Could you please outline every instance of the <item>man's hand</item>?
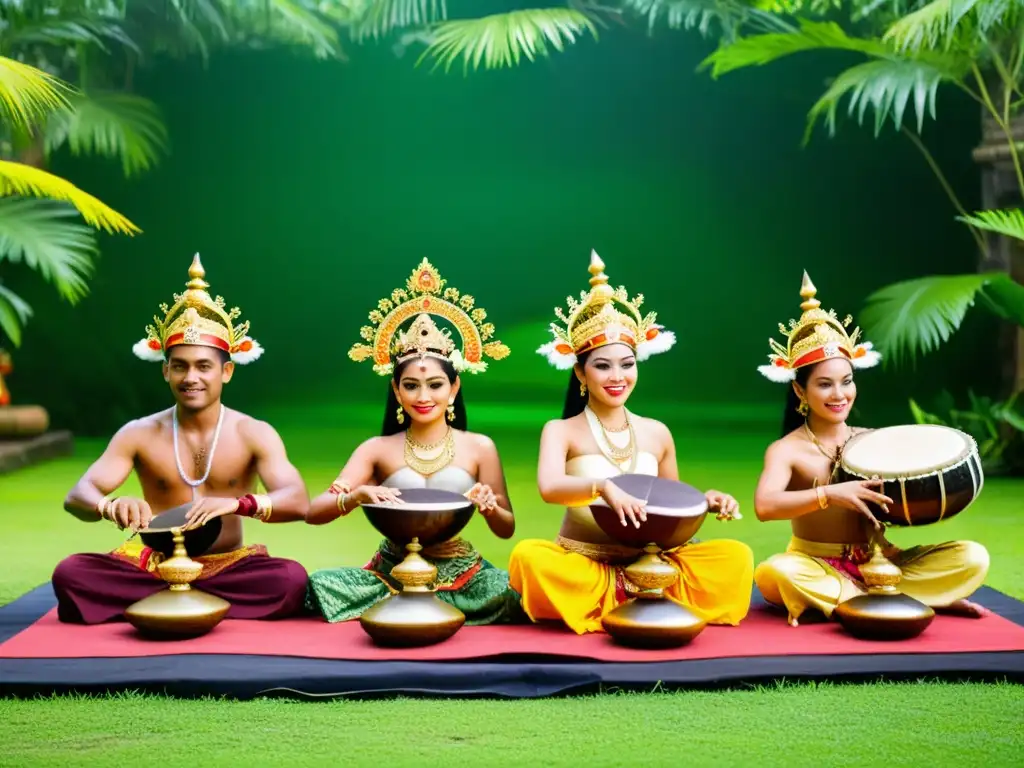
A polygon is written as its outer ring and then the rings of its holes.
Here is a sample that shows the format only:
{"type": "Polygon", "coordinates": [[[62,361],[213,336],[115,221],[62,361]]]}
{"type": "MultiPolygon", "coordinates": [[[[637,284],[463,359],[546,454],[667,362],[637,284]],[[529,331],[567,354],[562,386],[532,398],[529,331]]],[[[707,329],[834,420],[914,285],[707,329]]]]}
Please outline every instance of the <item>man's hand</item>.
{"type": "Polygon", "coordinates": [[[239,508],[239,500],[235,498],[211,497],[204,497],[199,500],[189,511],[186,515],[186,530],[198,528],[215,518],[235,513],[239,508]]]}
{"type": "Polygon", "coordinates": [[[742,515],[739,512],[739,505],[736,499],[730,495],[714,490],[710,490],[706,492],[706,499],[710,510],[715,511],[718,520],[729,520],[742,519],[742,515]]]}
{"type": "Polygon", "coordinates": [[[122,530],[129,528],[134,532],[147,528],[153,517],[149,504],[145,500],[129,497],[119,497],[107,503],[104,516],[112,520],[122,530]]]}

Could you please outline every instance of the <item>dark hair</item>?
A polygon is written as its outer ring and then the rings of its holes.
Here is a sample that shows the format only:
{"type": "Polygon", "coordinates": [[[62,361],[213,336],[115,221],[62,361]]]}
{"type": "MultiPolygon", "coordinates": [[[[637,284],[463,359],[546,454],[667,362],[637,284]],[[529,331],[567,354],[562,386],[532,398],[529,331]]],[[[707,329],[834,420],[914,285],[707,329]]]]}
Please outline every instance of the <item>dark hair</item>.
{"type": "MultiPolygon", "coordinates": [[[[803,425],[806,418],[797,411],[800,404],[800,399],[791,383],[789,383],[782,423],[782,437],[803,425]]],[[[806,388],[811,373],[817,364],[797,368],[795,380],[801,387],[806,388]]]]}
{"type": "MultiPolygon", "coordinates": [[[[397,414],[400,406],[393,388],[389,383],[384,417],[381,432],[382,436],[393,435],[405,431],[408,420],[403,424],[399,424],[397,414]]],[[[454,420],[450,422],[452,428],[465,431],[469,427],[461,389],[461,386],[453,402],[454,420]]],[[[458,375],[452,363],[446,359],[432,358],[437,361],[451,384],[455,383],[458,375]]],[[[399,383],[403,372],[414,359],[409,359],[400,364],[395,366],[392,379],[395,383],[399,383]]]]}
{"type": "MultiPolygon", "coordinates": [[[[567,419],[577,415],[583,412],[589,400],[589,395],[580,392],[580,383],[574,368],[570,373],[570,377],[562,413],[562,418],[567,419]]],[[[588,350],[578,356],[577,363],[582,369],[590,355],[595,350],[588,350]]]]}
{"type": "MultiPolygon", "coordinates": [[[[222,366],[230,361],[230,354],[227,352],[219,348],[205,345],[201,345],[213,352],[221,362],[222,366]]],[[[164,351],[164,358],[165,362],[169,362],[173,350],[180,346],[188,346],[186,345],[174,345],[164,351]]]]}

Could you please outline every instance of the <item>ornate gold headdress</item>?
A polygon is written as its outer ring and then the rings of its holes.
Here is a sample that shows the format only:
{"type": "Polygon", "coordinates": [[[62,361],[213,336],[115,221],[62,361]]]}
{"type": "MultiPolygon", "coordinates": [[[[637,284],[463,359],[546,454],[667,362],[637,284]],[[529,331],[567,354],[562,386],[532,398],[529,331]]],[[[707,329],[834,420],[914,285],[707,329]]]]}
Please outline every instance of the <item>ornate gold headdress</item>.
{"type": "Polygon", "coordinates": [[[189,279],[184,294],[173,294],[174,305],[169,308],[165,302],[159,306],[165,317],[154,316],[154,324],[146,327],[147,336],[133,346],[133,352],[142,360],[161,362],[167,349],[177,345],[197,345],[214,347],[228,353],[232,361],[238,364],[247,364],[259,358],[263,352],[262,346],[248,336],[249,322],[233,325],[241,312],[237,307],[226,311],[223,297],[212,298],[207,291],[209,284],[204,280],[205,272],[197,252],[189,270],[189,279]]]}
{"type": "Polygon", "coordinates": [[[824,311],[816,297],[816,289],[805,270],[800,292],[803,301],[800,306],[803,311],[799,321],[790,319],[788,330],[784,324],[779,324],[780,332],[788,339],[786,348],[771,338],[769,343],[773,353],[769,355],[770,364],[759,366],[758,370],[771,381],[782,383],[794,380],[798,368],[839,357],[849,360],[854,368],[869,368],[877,365],[881,358],[870,342],[857,343],[861,333],[859,328],[848,334],[846,328],[853,321],[849,314],[841,323],[834,310],[824,311]]]}
{"type": "Polygon", "coordinates": [[[568,315],[559,307],[554,311],[563,324],[553,323],[549,326],[554,340],[540,347],[537,352],[546,357],[553,366],[563,370],[572,368],[581,354],[609,343],[624,343],[630,346],[641,361],[671,348],[676,340],[674,333],[655,323],[656,313],[641,315],[639,308],[645,299],[639,294],[630,301],[625,286],[612,289],[604,272],[605,265],[596,252],[592,250],[589,270],[591,290],[581,292],[579,301],[567,296],[568,315]]]}
{"type": "Polygon", "coordinates": [[[482,373],[488,366],[483,356],[496,360],[505,359],[511,350],[499,340],[490,341],[495,331],[493,324],[486,321],[487,313],[483,308],[475,307],[475,299],[453,287],[444,287],[447,281],[441,278],[437,269],[425,257],[407,279],[405,287],[393,290],[389,298],[382,298],[368,316],[371,324],[360,328],[361,337],[368,343],[355,343],[349,351],[349,357],[358,362],[373,359],[373,370],[384,377],[393,373],[394,365],[412,357],[430,356],[449,361],[458,372],[482,373]],[[448,331],[437,326],[432,317],[438,317],[450,322],[461,338],[461,349],[455,342],[448,331]],[[405,331],[399,330],[403,322],[414,317],[413,321],[405,331]]]}

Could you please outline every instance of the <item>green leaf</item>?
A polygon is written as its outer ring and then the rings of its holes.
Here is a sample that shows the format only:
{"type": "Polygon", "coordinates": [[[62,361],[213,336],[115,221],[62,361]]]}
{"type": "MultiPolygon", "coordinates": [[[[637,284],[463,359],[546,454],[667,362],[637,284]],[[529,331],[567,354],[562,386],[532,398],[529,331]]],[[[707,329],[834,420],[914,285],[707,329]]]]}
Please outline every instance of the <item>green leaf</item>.
{"type": "Polygon", "coordinates": [[[549,45],[560,52],[588,32],[596,39],[598,35],[595,25],[585,14],[570,8],[551,8],[514,11],[480,18],[444,22],[436,28],[433,40],[417,61],[417,65],[427,57],[435,59],[435,68],[443,63],[447,71],[458,58],[462,58],[466,72],[471,65],[475,71],[482,65],[487,69],[518,66],[523,56],[532,62],[539,56],[547,56],[549,45]]]}
{"type": "Polygon", "coordinates": [[[917,119],[917,131],[921,132],[926,114],[935,119],[935,99],[938,86],[944,79],[955,79],[929,62],[906,60],[875,60],[854,66],[841,73],[822,97],[817,101],[809,112],[804,141],[808,141],[818,119],[823,116],[830,135],[834,135],[836,130],[836,116],[842,97],[849,95],[849,114],[857,113],[858,122],[862,124],[866,112],[869,108],[873,111],[875,136],[879,134],[887,118],[891,115],[895,129],[900,130],[909,103],[913,98],[913,106],[917,119]]]}
{"type": "Polygon", "coordinates": [[[31,308],[23,299],[0,283],[0,328],[7,336],[15,347],[19,347],[22,339],[21,330],[31,317],[33,313],[31,308]]]}
{"type": "Polygon", "coordinates": [[[126,178],[155,166],[167,148],[168,134],[157,105],[147,99],[127,93],[91,93],[85,96],[72,98],[70,111],[55,114],[47,122],[45,132],[45,146],[48,154],[67,144],[74,155],[96,155],[120,159],[126,178]]]}
{"type": "Polygon", "coordinates": [[[912,415],[916,423],[921,424],[930,424],[945,425],[944,421],[936,416],[926,412],[917,404],[915,400],[911,399],[909,405],[912,415]]]}
{"type": "Polygon", "coordinates": [[[0,261],[23,262],[53,284],[63,298],[74,304],[88,292],[87,279],[92,274],[93,260],[97,250],[93,231],[78,221],[76,211],[69,206],[46,200],[14,198],[1,198],[0,203],[0,261]]]}
{"type": "Polygon", "coordinates": [[[1024,241],[1024,210],[1018,209],[1007,209],[1005,210],[988,210],[978,212],[972,215],[955,217],[960,221],[979,229],[1003,235],[1024,241]]]}
{"type": "Polygon", "coordinates": [[[623,6],[628,12],[647,18],[649,31],[653,31],[662,20],[667,28],[675,30],[689,30],[697,28],[702,36],[707,36],[714,22],[718,23],[727,39],[733,39],[741,26],[767,31],[788,32],[797,29],[776,14],[764,11],[750,5],[732,0],[622,0],[623,6]]]}
{"type": "Polygon", "coordinates": [[[425,27],[447,18],[447,9],[445,0],[369,0],[351,25],[352,37],[360,41],[369,38],[379,39],[393,30],[412,27],[425,27]]]}
{"type": "Polygon", "coordinates": [[[70,86],[57,78],[41,70],[10,58],[0,56],[0,110],[5,118],[17,128],[30,129],[50,113],[68,108],[68,97],[73,91],[70,86]]]}
{"type": "Polygon", "coordinates": [[[339,57],[341,53],[339,37],[337,31],[301,2],[293,0],[269,0],[269,7],[272,12],[269,26],[275,30],[276,36],[282,37],[289,42],[299,43],[312,49],[315,57],[323,59],[339,57]]]}
{"type": "Polygon", "coordinates": [[[83,16],[60,16],[44,18],[21,25],[12,25],[3,36],[4,47],[8,50],[13,47],[36,44],[47,45],[64,45],[82,43],[95,45],[104,51],[108,51],[104,41],[114,41],[138,53],[139,49],[135,42],[130,38],[116,19],[101,16],[100,17],[83,16]]]}
{"type": "Polygon", "coordinates": [[[995,280],[1008,279],[1004,273],[981,273],[964,275],[927,277],[898,283],[886,287],[868,296],[868,303],[861,316],[866,338],[871,340],[885,360],[891,358],[898,363],[906,356],[925,354],[935,350],[959,328],[968,309],[974,304],[977,294],[995,280]]]}
{"type": "Polygon", "coordinates": [[[999,273],[983,290],[982,294],[993,311],[1005,320],[1024,326],[1024,286],[1018,283],[1005,273],[999,273]]]}
{"type": "Polygon", "coordinates": [[[982,0],[932,0],[934,1],[898,19],[884,33],[882,39],[887,42],[892,42],[899,51],[918,51],[922,49],[933,49],[948,48],[956,34],[959,24],[982,0]]]}

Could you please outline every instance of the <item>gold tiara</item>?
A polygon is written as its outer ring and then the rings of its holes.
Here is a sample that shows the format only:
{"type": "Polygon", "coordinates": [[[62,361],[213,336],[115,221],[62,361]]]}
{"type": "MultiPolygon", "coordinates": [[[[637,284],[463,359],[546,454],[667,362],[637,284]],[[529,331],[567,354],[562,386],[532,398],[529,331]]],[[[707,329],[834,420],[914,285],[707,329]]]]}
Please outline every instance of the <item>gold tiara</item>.
{"type": "Polygon", "coordinates": [[[475,306],[475,299],[453,287],[446,287],[437,269],[425,257],[412,272],[404,287],[393,290],[389,297],[380,299],[368,316],[371,324],[360,328],[360,334],[365,343],[355,343],[349,351],[349,357],[358,362],[373,359],[373,370],[384,377],[393,373],[394,365],[412,357],[430,356],[449,361],[458,372],[483,373],[487,368],[486,356],[494,360],[502,360],[510,354],[509,347],[497,340],[492,340],[495,330],[484,309],[475,306]],[[451,324],[460,336],[461,346],[454,341],[449,332],[438,327],[433,317],[441,318],[451,324]],[[412,323],[403,331],[400,326],[412,317],[412,323]]]}

